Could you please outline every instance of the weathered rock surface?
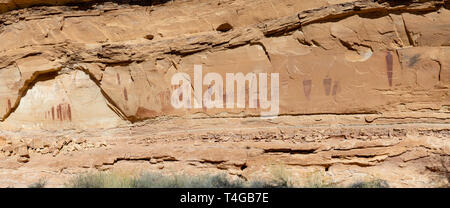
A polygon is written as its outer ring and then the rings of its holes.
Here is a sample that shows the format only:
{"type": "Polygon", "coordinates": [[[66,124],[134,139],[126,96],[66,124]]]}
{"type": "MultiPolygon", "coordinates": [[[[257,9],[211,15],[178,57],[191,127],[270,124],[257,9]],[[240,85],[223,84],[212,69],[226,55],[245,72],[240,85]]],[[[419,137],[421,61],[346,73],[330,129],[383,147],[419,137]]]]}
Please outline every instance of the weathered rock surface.
{"type": "MultiPolygon", "coordinates": [[[[409,1],[332,0],[304,1],[222,0],[218,1],[188,0],[153,3],[149,2],[131,1],[131,5],[120,1],[111,2],[90,0],[75,1],[8,0],[0,2],[0,108],[0,148],[3,155],[0,174],[18,178],[14,184],[0,180],[0,185],[23,185],[36,177],[27,178],[27,172],[41,169],[50,171],[49,177],[83,171],[87,169],[105,170],[128,166],[144,169],[161,169],[165,171],[223,171],[246,178],[267,176],[268,161],[286,164],[298,177],[312,171],[324,171],[344,183],[359,175],[382,178],[397,186],[433,186],[444,182],[440,160],[449,165],[450,97],[450,4],[447,0],[409,1]],[[214,72],[226,77],[226,73],[279,73],[280,118],[265,120],[253,118],[268,110],[258,104],[255,109],[248,105],[242,108],[208,108],[174,109],[170,101],[174,89],[170,80],[176,72],[184,72],[193,78],[195,64],[203,65],[203,74],[214,72]]],[[[225,93],[222,98],[236,100],[225,93]]],[[[204,85],[201,92],[206,92],[210,86],[204,85]]],[[[55,178],[54,186],[63,184],[55,178]]]]}

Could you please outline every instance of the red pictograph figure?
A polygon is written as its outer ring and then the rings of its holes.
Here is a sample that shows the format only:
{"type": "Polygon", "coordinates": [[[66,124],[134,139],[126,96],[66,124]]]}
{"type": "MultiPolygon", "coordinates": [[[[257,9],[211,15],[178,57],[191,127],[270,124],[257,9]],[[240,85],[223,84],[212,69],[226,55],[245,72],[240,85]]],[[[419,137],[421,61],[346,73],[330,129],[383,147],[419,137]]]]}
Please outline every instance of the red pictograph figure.
{"type": "Polygon", "coordinates": [[[67,104],[67,109],[66,110],[67,116],[70,122],[71,120],[72,122],[71,108],[70,104],[67,104]]]}
{"type": "Polygon", "coordinates": [[[339,82],[336,81],[333,86],[332,93],[332,94],[334,97],[337,93],[339,89],[339,82]]]}
{"type": "Polygon", "coordinates": [[[328,97],[330,94],[331,88],[331,84],[332,80],[330,78],[326,78],[324,79],[323,80],[323,84],[325,91],[325,93],[328,97]]]}
{"type": "Polygon", "coordinates": [[[128,97],[126,88],[124,88],[123,91],[124,98],[127,102],[128,101],[128,97]]]}
{"type": "Polygon", "coordinates": [[[55,119],[54,107],[52,106],[51,110],[52,120],[56,120],[55,119]]]}
{"type": "Polygon", "coordinates": [[[162,106],[165,106],[170,104],[170,89],[167,89],[163,91],[158,94],[159,96],[160,102],[162,106]]]}
{"type": "Polygon", "coordinates": [[[393,69],[393,59],[392,54],[388,51],[386,56],[387,72],[388,79],[389,83],[389,86],[393,87],[392,86],[393,69]]]}
{"type": "Polygon", "coordinates": [[[58,120],[62,122],[68,120],[68,121],[72,121],[72,110],[70,104],[66,103],[61,103],[56,106],[56,109],[55,106],[51,106],[51,110],[45,112],[45,119],[50,119],[50,115],[52,120],[58,120]],[[56,118],[55,115],[55,110],[56,112],[56,118]]]}
{"type": "Polygon", "coordinates": [[[311,91],[312,89],[312,80],[304,80],[303,83],[303,87],[305,96],[309,101],[311,91]]]}
{"type": "Polygon", "coordinates": [[[56,110],[57,112],[57,118],[61,120],[62,122],[63,119],[61,109],[61,105],[59,104],[56,109],[58,110],[56,110]]]}
{"type": "Polygon", "coordinates": [[[7,111],[8,113],[11,109],[12,108],[10,99],[8,99],[7,104],[7,111]]]}
{"type": "Polygon", "coordinates": [[[227,98],[227,93],[225,93],[227,92],[223,93],[223,103],[225,107],[226,105],[226,100],[227,102],[226,96],[227,98]]]}

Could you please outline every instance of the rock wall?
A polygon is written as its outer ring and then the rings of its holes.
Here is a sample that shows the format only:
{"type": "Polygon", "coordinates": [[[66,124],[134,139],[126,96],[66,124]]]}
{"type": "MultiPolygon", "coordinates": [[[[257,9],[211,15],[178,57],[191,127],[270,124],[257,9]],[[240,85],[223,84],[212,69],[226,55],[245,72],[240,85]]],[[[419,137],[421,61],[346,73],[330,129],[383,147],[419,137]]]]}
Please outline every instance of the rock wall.
{"type": "MultiPolygon", "coordinates": [[[[52,131],[70,137],[73,132],[88,131],[87,137],[125,137],[125,129],[130,128],[129,137],[134,138],[139,131],[150,133],[144,128],[155,128],[166,120],[173,121],[168,129],[183,131],[184,138],[189,136],[188,129],[198,127],[224,126],[228,118],[241,118],[241,125],[234,128],[234,133],[254,124],[276,128],[294,117],[302,125],[316,128],[325,125],[365,125],[369,126],[388,125],[387,131],[407,128],[399,125],[427,125],[424,130],[411,130],[416,135],[423,131],[436,131],[432,135],[440,145],[418,150],[415,142],[402,147],[408,150],[390,154],[389,145],[384,150],[370,150],[365,157],[353,152],[346,156],[331,154],[315,154],[319,147],[309,150],[311,162],[320,157],[316,163],[293,162],[293,166],[329,167],[337,164],[380,167],[385,158],[398,156],[407,152],[422,157],[441,156],[448,157],[449,149],[448,130],[450,126],[450,2],[445,0],[410,1],[340,0],[295,1],[235,0],[119,1],[71,0],[66,1],[22,0],[8,0],[0,2],[0,84],[0,128],[12,146],[3,151],[8,156],[16,154],[12,140],[23,139],[16,144],[28,146],[30,135],[45,135],[52,131]],[[279,73],[279,120],[257,122],[250,119],[268,110],[260,105],[261,101],[255,98],[256,108],[250,106],[231,108],[174,108],[171,104],[171,95],[175,89],[170,80],[175,73],[183,72],[194,78],[194,65],[202,64],[204,74],[211,72],[226,77],[226,73],[279,73]],[[180,119],[184,121],[185,129],[176,127],[180,119]],[[205,124],[199,118],[212,121],[205,124]],[[314,122],[306,122],[305,119],[313,118],[314,122]]],[[[346,141],[327,143],[311,133],[305,133],[331,149],[346,141]]],[[[408,134],[396,135],[389,134],[390,142],[402,140],[408,134]]],[[[263,148],[262,152],[277,160],[269,148],[263,148]]],[[[238,98],[223,93],[224,101],[238,98]]],[[[258,162],[254,162],[255,172],[262,165],[258,162]]],[[[204,85],[201,92],[207,92],[211,86],[204,85]]],[[[363,142],[360,147],[349,148],[372,148],[363,142]]],[[[370,130],[375,136],[384,130],[370,130]]],[[[423,171],[424,164],[419,162],[417,167],[423,171]]],[[[279,153],[289,153],[284,147],[279,153]]],[[[186,157],[178,155],[177,162],[186,157]]],[[[224,157],[219,164],[230,160],[224,157]]],[[[245,99],[246,103],[252,98],[248,95],[245,99]]],[[[49,137],[55,137],[57,133],[50,133],[49,137]]],[[[253,161],[263,161],[263,156],[253,161]]]]}
{"type": "MultiPolygon", "coordinates": [[[[185,72],[193,77],[194,64],[203,64],[203,73],[214,72],[226,77],[225,73],[280,73],[280,115],[374,113],[415,111],[420,109],[447,110],[450,102],[448,87],[450,83],[448,62],[449,28],[449,12],[442,1],[433,1],[395,5],[390,2],[357,1],[320,7],[314,10],[304,10],[310,6],[328,5],[328,1],[317,2],[312,5],[283,3],[271,6],[255,1],[211,2],[197,2],[183,1],[169,6],[163,5],[153,7],[134,5],[99,4],[83,10],[64,6],[48,7],[36,7],[8,12],[2,15],[2,74],[8,81],[1,83],[2,94],[0,114],[6,126],[37,126],[44,129],[52,129],[59,116],[49,116],[43,111],[31,117],[23,109],[56,108],[57,103],[68,103],[74,111],[73,119],[55,128],[100,127],[110,127],[120,123],[117,119],[133,122],[165,116],[223,117],[256,115],[263,111],[259,105],[254,110],[248,104],[243,108],[223,109],[174,109],[170,103],[170,97],[174,89],[170,82],[175,72],[185,72]],[[78,87],[64,90],[67,95],[47,92],[55,99],[47,104],[42,99],[29,103],[21,102],[23,98],[38,97],[39,90],[31,90],[42,77],[50,74],[56,79],[73,71],[83,72],[90,76],[93,91],[101,91],[108,105],[102,105],[95,99],[78,106],[75,99],[66,100],[64,96],[77,94],[78,87]],[[114,112],[117,117],[85,113],[76,113],[88,108],[114,112]],[[241,15],[232,13],[234,8],[248,9],[241,15]],[[105,122],[95,123],[88,121],[95,118],[105,122]],[[184,9],[183,13],[175,13],[180,8],[184,9]],[[273,14],[267,18],[260,14],[273,14]],[[218,31],[222,26],[228,31],[218,31]],[[211,7],[215,9],[215,13],[209,12],[211,7]],[[186,11],[196,9],[196,13],[186,11]]],[[[223,94],[224,99],[237,99],[228,95],[223,94]]],[[[72,79],[74,86],[78,84],[78,79],[72,79]]],[[[203,86],[202,93],[209,87],[203,86]]]]}

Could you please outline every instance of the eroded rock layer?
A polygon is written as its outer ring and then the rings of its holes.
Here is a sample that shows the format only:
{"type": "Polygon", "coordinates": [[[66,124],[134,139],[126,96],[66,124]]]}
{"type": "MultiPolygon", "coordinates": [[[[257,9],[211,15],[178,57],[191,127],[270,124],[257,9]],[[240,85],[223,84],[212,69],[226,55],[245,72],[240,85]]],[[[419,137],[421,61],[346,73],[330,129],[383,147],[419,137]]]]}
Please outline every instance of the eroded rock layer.
{"type": "MultiPolygon", "coordinates": [[[[160,167],[168,161],[200,171],[204,164],[216,171],[225,171],[247,179],[267,173],[267,160],[285,164],[298,175],[314,170],[320,170],[344,182],[355,175],[344,174],[345,170],[385,179],[396,186],[431,186],[446,180],[438,178],[449,165],[450,91],[450,3],[444,0],[415,1],[333,0],[305,1],[224,0],[136,1],[11,1],[0,2],[0,81],[0,128],[4,136],[0,143],[5,160],[0,164],[5,173],[26,171],[38,167],[51,169],[56,172],[67,169],[77,171],[91,168],[105,170],[121,162],[136,160],[145,163],[142,167],[160,167]],[[267,110],[256,95],[254,108],[248,104],[252,96],[245,96],[246,106],[231,108],[174,108],[170,102],[175,89],[170,80],[176,73],[183,72],[194,78],[194,65],[202,65],[203,74],[216,73],[225,78],[227,73],[279,73],[279,118],[262,120],[256,117],[267,110]],[[71,161],[72,150],[78,158],[109,157],[96,162],[81,159],[62,165],[60,161],[71,161]],[[100,138],[118,144],[112,148],[106,141],[104,145],[86,144],[100,138]],[[213,135],[211,144],[200,136],[190,133],[194,128],[205,135],[213,135]],[[37,147],[33,146],[35,138],[44,136],[50,139],[37,147]],[[87,141],[76,143],[75,137],[82,137],[87,141]],[[274,128],[277,136],[271,135],[274,128]]],[[[237,100],[237,94],[229,96],[224,84],[222,101],[237,100]]],[[[211,85],[203,85],[200,93],[210,92],[211,85]]],[[[198,97],[192,96],[192,103],[199,102],[198,97]]]]}

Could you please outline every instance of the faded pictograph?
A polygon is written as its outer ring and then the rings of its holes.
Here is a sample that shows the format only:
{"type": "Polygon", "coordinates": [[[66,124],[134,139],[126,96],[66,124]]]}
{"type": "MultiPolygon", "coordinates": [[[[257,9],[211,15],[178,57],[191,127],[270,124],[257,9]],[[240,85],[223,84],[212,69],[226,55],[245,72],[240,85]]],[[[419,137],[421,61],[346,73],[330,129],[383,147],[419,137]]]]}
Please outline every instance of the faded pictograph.
{"type": "Polygon", "coordinates": [[[206,73],[203,77],[202,65],[194,65],[194,80],[186,73],[180,72],[175,74],[171,79],[171,83],[174,88],[171,97],[171,103],[173,107],[177,109],[184,108],[206,109],[217,108],[217,109],[224,108],[231,109],[236,108],[243,109],[247,107],[255,109],[259,108],[261,117],[274,117],[278,116],[279,110],[279,73],[248,73],[244,75],[243,73],[226,73],[225,82],[221,74],[215,73],[206,73]],[[208,86],[205,92],[202,91],[203,86],[208,86]],[[245,101],[248,96],[248,102],[245,101]],[[270,86],[269,83],[269,76],[270,78],[270,86]]]}

